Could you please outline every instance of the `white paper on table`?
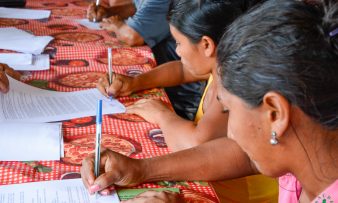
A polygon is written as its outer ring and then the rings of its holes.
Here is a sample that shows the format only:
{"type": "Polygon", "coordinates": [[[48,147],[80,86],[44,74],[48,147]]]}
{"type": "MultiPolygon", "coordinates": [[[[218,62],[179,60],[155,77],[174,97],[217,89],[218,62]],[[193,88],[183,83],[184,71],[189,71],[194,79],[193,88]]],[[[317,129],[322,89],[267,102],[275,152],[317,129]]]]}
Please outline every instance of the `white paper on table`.
{"type": "Polygon", "coordinates": [[[40,89],[15,80],[9,77],[10,91],[6,94],[0,94],[0,121],[25,122],[49,122],[66,120],[70,119],[96,115],[97,99],[103,99],[103,107],[102,112],[103,114],[124,113],[126,109],[118,100],[114,99],[112,101],[104,96],[96,89],[92,89],[73,92],[57,92],[40,89]]]}
{"type": "Polygon", "coordinates": [[[100,28],[100,23],[96,22],[92,22],[87,19],[77,19],[79,20],[75,20],[75,21],[84,26],[90,29],[95,30],[102,30],[101,26],[100,28]]]}
{"type": "Polygon", "coordinates": [[[40,19],[49,18],[51,11],[45,10],[40,10],[26,9],[10,8],[0,7],[0,18],[4,18],[21,19],[40,19]]]}
{"type": "Polygon", "coordinates": [[[4,49],[11,50],[19,52],[35,54],[35,55],[40,54],[42,53],[44,49],[54,38],[50,36],[32,36],[34,37],[9,40],[3,40],[5,41],[0,40],[0,49],[4,49]]]}
{"type": "Polygon", "coordinates": [[[91,197],[83,184],[81,179],[68,179],[66,180],[61,180],[38,182],[27,183],[8,185],[0,186],[0,202],[13,203],[30,203],[34,202],[55,203],[76,203],[74,202],[83,203],[120,203],[117,193],[107,196],[98,196],[97,200],[94,195],[91,197]]]}
{"type": "Polygon", "coordinates": [[[10,65],[31,65],[32,63],[33,58],[32,54],[13,53],[12,53],[0,53],[0,63],[2,63],[10,65]]]}
{"type": "Polygon", "coordinates": [[[63,140],[62,133],[62,123],[22,123],[4,122],[0,122],[0,161],[24,161],[43,160],[47,161],[54,160],[60,160],[60,157],[62,157],[64,149],[62,147],[63,140]]]}
{"type": "Polygon", "coordinates": [[[27,32],[23,30],[13,27],[9,27],[5,28],[0,28],[0,39],[1,43],[3,41],[19,39],[22,39],[34,37],[34,35],[27,32]]]}
{"type": "Polygon", "coordinates": [[[9,66],[13,68],[15,70],[26,71],[24,70],[30,71],[30,70],[34,71],[45,70],[49,70],[50,68],[50,59],[48,54],[43,54],[39,55],[33,55],[33,57],[32,64],[28,65],[17,65],[9,64],[9,66]]]}

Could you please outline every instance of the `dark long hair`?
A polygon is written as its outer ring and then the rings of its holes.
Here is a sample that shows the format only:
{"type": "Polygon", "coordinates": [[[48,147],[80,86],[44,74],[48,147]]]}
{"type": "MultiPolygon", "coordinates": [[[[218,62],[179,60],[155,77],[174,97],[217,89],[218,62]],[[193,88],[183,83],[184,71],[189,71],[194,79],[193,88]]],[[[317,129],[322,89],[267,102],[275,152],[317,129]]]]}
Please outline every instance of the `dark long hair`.
{"type": "Polygon", "coordinates": [[[200,41],[203,36],[209,36],[217,45],[228,25],[235,19],[243,13],[250,7],[260,1],[258,0],[189,0],[173,0],[171,3],[171,7],[169,13],[169,23],[182,33],[189,38],[192,43],[196,43],[200,41]]]}
{"type": "Polygon", "coordinates": [[[325,1],[322,5],[314,6],[300,1],[290,0],[269,0],[259,7],[239,18],[231,25],[219,44],[218,49],[218,69],[224,88],[241,98],[253,107],[260,105],[265,94],[270,91],[278,92],[317,122],[330,129],[338,129],[338,34],[331,37],[329,33],[338,28],[338,5],[336,1],[325,1]]]}

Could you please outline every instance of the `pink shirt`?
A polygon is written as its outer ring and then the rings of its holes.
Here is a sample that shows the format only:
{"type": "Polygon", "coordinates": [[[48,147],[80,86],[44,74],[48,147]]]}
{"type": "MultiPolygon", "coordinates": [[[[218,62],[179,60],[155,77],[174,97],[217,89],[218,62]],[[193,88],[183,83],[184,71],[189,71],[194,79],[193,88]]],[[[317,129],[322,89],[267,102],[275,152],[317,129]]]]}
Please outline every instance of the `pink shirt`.
{"type": "MultiPolygon", "coordinates": [[[[299,181],[297,181],[296,177],[291,174],[287,174],[279,178],[279,203],[297,203],[299,200],[302,189],[299,181]]],[[[319,195],[311,202],[313,203],[338,203],[338,180],[337,180],[327,188],[319,195]]]]}

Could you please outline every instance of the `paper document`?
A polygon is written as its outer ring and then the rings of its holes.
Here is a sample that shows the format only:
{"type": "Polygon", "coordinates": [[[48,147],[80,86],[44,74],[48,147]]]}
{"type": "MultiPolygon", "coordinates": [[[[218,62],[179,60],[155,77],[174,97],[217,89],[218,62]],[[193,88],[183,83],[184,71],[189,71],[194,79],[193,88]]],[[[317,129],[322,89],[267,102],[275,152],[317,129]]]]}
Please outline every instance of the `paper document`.
{"type": "Polygon", "coordinates": [[[96,22],[92,22],[87,19],[78,19],[80,20],[75,20],[75,21],[84,26],[90,29],[95,30],[102,30],[101,26],[100,28],[100,23],[96,22]]]}
{"type": "Polygon", "coordinates": [[[60,160],[60,157],[63,157],[63,153],[64,151],[63,146],[62,127],[62,123],[22,123],[0,122],[0,161],[26,161],[43,160],[47,161],[52,160],[60,160]]]}
{"type": "Polygon", "coordinates": [[[0,53],[0,63],[2,63],[10,65],[28,65],[32,64],[32,58],[33,58],[32,54],[28,54],[12,53],[0,53]]]}
{"type": "Polygon", "coordinates": [[[116,193],[108,196],[98,196],[97,200],[94,195],[91,197],[83,184],[81,179],[69,179],[67,180],[48,181],[40,182],[36,182],[19,184],[0,186],[0,203],[65,203],[120,203],[119,199],[116,193]]]}
{"type": "Polygon", "coordinates": [[[0,28],[0,49],[4,49],[9,50],[25,53],[36,54],[34,55],[40,54],[42,53],[44,49],[54,38],[50,36],[35,36],[26,32],[25,31],[14,28],[0,28]]]}
{"type": "Polygon", "coordinates": [[[37,36],[33,37],[24,39],[8,40],[4,41],[0,41],[0,49],[3,49],[15,51],[25,53],[29,53],[37,55],[42,53],[44,49],[49,43],[49,42],[53,40],[53,37],[48,36],[44,36],[38,37],[37,36]]]}
{"type": "Polygon", "coordinates": [[[66,120],[76,118],[96,115],[96,106],[98,98],[103,100],[103,114],[124,113],[126,109],[118,100],[114,99],[112,101],[104,96],[96,89],[92,89],[73,92],[58,92],[45,90],[33,87],[24,83],[15,80],[9,77],[10,87],[10,91],[6,94],[0,94],[0,121],[33,122],[48,122],[66,120]]]}
{"type": "Polygon", "coordinates": [[[32,64],[28,65],[18,65],[8,64],[15,70],[19,70],[23,71],[26,70],[31,71],[48,70],[50,69],[50,59],[48,54],[43,54],[39,55],[33,55],[32,62],[32,64]]]}
{"type": "Polygon", "coordinates": [[[49,18],[51,11],[46,10],[42,10],[24,9],[10,8],[0,7],[0,18],[4,18],[21,19],[40,19],[49,18]]]}
{"type": "Polygon", "coordinates": [[[16,27],[9,27],[7,28],[0,28],[0,41],[14,40],[19,39],[24,39],[33,37],[35,36],[23,30],[15,28],[16,27]]]}

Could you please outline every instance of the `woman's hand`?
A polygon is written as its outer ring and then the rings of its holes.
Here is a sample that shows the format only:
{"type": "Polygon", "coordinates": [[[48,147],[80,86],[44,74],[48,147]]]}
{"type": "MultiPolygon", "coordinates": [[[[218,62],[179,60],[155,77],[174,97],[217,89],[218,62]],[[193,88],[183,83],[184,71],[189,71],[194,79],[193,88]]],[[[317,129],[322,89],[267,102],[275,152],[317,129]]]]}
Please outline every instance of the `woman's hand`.
{"type": "Polygon", "coordinates": [[[88,190],[90,194],[100,191],[101,194],[106,195],[110,193],[111,186],[115,185],[122,186],[134,186],[139,184],[143,182],[143,173],[147,169],[141,164],[145,163],[141,160],[133,159],[112,151],[108,150],[104,150],[101,154],[100,170],[100,176],[95,179],[94,170],[95,156],[96,155],[92,154],[83,160],[81,170],[81,176],[84,184],[88,190]]]}
{"type": "Polygon", "coordinates": [[[109,80],[108,75],[99,79],[97,86],[97,87],[101,93],[107,97],[112,96],[117,97],[122,96],[126,96],[130,95],[133,91],[133,88],[134,78],[117,74],[113,74],[112,79],[112,83],[109,87],[109,80]]]}
{"type": "Polygon", "coordinates": [[[104,18],[100,24],[100,26],[101,28],[110,32],[115,32],[115,34],[117,34],[116,31],[120,29],[124,23],[122,19],[117,15],[115,15],[108,18],[104,18]]]}
{"type": "Polygon", "coordinates": [[[3,93],[7,93],[9,90],[9,82],[7,77],[4,71],[0,71],[0,92],[3,93]]]}
{"type": "Polygon", "coordinates": [[[8,66],[8,65],[0,63],[0,92],[5,93],[7,93],[9,90],[9,81],[6,75],[6,74],[17,80],[20,80],[21,76],[21,74],[16,71],[8,66]]]}
{"type": "Polygon", "coordinates": [[[94,18],[96,22],[98,22],[102,21],[103,18],[107,17],[108,13],[106,8],[105,7],[98,5],[97,7],[95,3],[91,3],[88,8],[87,11],[87,17],[89,20],[90,21],[94,21],[94,18]]]}
{"type": "Polygon", "coordinates": [[[180,198],[179,194],[173,192],[167,191],[160,192],[152,191],[148,191],[146,192],[145,192],[132,199],[125,201],[121,201],[121,203],[181,203],[185,202],[180,198]]]}
{"type": "Polygon", "coordinates": [[[128,107],[127,108],[127,113],[134,114],[136,114],[142,117],[146,120],[151,123],[158,124],[160,123],[161,119],[165,118],[171,115],[176,115],[174,111],[170,109],[168,105],[159,100],[151,99],[141,99],[132,105],[128,107]]]}

